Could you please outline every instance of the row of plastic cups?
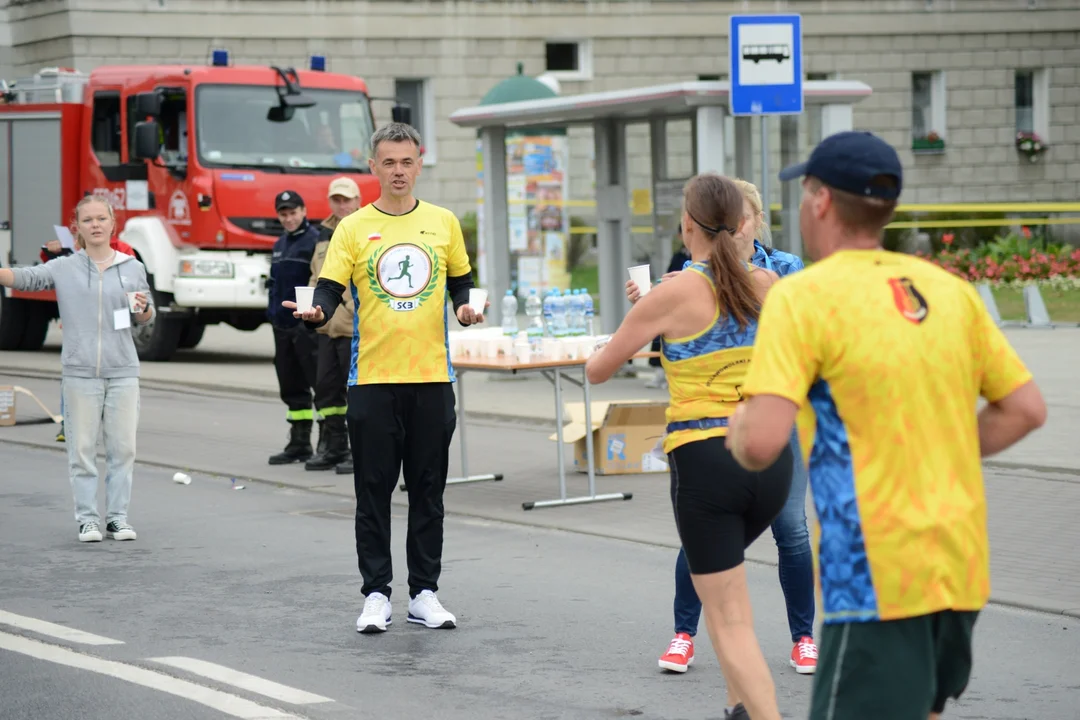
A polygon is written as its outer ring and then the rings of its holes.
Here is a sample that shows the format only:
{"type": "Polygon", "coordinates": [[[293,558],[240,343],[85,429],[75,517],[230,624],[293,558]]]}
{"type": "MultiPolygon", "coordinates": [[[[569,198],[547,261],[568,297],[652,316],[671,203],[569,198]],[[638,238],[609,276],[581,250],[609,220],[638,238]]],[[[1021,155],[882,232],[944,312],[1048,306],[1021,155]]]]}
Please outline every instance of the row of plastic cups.
{"type": "Polygon", "coordinates": [[[597,346],[597,338],[590,336],[578,336],[562,338],[545,337],[539,342],[538,354],[533,354],[533,346],[530,342],[527,333],[523,331],[514,337],[504,336],[500,328],[476,328],[451,333],[449,340],[451,358],[496,359],[503,357],[512,357],[520,363],[534,362],[540,360],[576,360],[588,358],[597,346]]]}

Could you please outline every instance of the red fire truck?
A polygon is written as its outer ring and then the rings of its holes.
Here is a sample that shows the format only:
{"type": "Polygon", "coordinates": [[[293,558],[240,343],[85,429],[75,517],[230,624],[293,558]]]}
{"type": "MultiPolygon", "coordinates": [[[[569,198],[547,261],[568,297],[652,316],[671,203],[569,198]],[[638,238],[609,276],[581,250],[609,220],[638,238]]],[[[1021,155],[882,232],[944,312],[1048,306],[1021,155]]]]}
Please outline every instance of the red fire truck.
{"type": "MultiPolygon", "coordinates": [[[[177,349],[197,346],[207,324],[225,323],[242,330],[253,330],[266,320],[269,250],[282,231],[272,206],[275,195],[287,188],[299,192],[306,202],[309,216],[316,221],[329,215],[327,188],[332,177],[346,173],[357,181],[365,204],[378,198],[379,187],[367,166],[373,119],[366,83],[357,77],[325,72],[325,59],[314,55],[310,70],[275,67],[231,67],[225,51],[214,51],[210,65],[100,67],[88,74],[52,68],[0,90],[0,265],[36,265],[43,245],[58,236],[57,226],[71,226],[74,204],[87,193],[105,194],[114,207],[121,239],[131,246],[145,266],[159,311],[158,320],[138,333],[136,343],[143,360],[169,360],[177,349]]],[[[7,291],[0,296],[0,350],[39,350],[57,312],[54,294],[7,291]]],[[[394,104],[393,118],[409,123],[409,107],[394,104]]]]}

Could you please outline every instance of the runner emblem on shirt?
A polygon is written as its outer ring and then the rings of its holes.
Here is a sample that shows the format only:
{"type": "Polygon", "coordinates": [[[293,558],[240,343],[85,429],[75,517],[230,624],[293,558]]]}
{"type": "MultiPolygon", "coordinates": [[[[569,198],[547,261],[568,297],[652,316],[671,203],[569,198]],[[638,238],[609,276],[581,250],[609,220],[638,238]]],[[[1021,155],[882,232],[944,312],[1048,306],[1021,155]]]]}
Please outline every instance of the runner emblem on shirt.
{"type": "Polygon", "coordinates": [[[419,308],[433,293],[437,282],[438,258],[432,248],[426,245],[420,246],[409,243],[401,243],[372,254],[368,262],[368,275],[370,288],[375,296],[396,311],[407,312],[419,308]]]}

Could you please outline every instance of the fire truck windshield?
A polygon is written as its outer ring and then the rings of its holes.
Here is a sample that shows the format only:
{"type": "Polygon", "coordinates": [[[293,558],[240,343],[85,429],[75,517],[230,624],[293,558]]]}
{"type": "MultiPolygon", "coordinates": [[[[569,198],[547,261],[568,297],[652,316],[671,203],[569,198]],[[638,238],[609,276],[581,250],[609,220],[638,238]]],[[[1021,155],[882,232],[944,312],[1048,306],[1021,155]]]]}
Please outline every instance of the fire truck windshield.
{"type": "Polygon", "coordinates": [[[366,170],[373,122],[367,97],[359,92],[303,88],[303,94],[316,102],[312,107],[298,108],[287,122],[275,122],[268,119],[268,110],[280,103],[276,90],[268,86],[208,85],[199,86],[196,97],[197,145],[200,162],[206,167],[225,167],[264,168],[288,172],[303,172],[307,170],[366,170]]]}

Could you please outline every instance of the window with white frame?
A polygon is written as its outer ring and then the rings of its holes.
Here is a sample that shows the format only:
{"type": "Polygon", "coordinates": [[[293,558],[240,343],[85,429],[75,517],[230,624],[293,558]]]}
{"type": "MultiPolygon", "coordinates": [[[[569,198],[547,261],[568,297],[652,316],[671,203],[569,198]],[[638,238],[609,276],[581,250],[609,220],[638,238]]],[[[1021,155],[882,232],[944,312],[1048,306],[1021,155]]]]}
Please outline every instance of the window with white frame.
{"type": "Polygon", "coordinates": [[[593,68],[592,57],[592,43],[588,40],[571,40],[560,39],[545,42],[545,71],[560,80],[587,80],[592,79],[593,68]]]}
{"type": "Polygon", "coordinates": [[[945,146],[946,124],[945,74],[941,70],[932,72],[917,72],[912,74],[912,146],[914,151],[935,152],[943,150],[945,146]]]}
{"type": "Polygon", "coordinates": [[[423,157],[425,165],[434,165],[436,161],[436,134],[434,96],[431,80],[427,79],[395,79],[395,97],[397,101],[411,107],[411,124],[420,133],[423,145],[423,157]]]}
{"type": "Polygon", "coordinates": [[[1049,72],[1045,69],[1029,69],[1015,71],[1015,123],[1017,134],[1033,133],[1046,143],[1049,127],[1049,72]]]}

